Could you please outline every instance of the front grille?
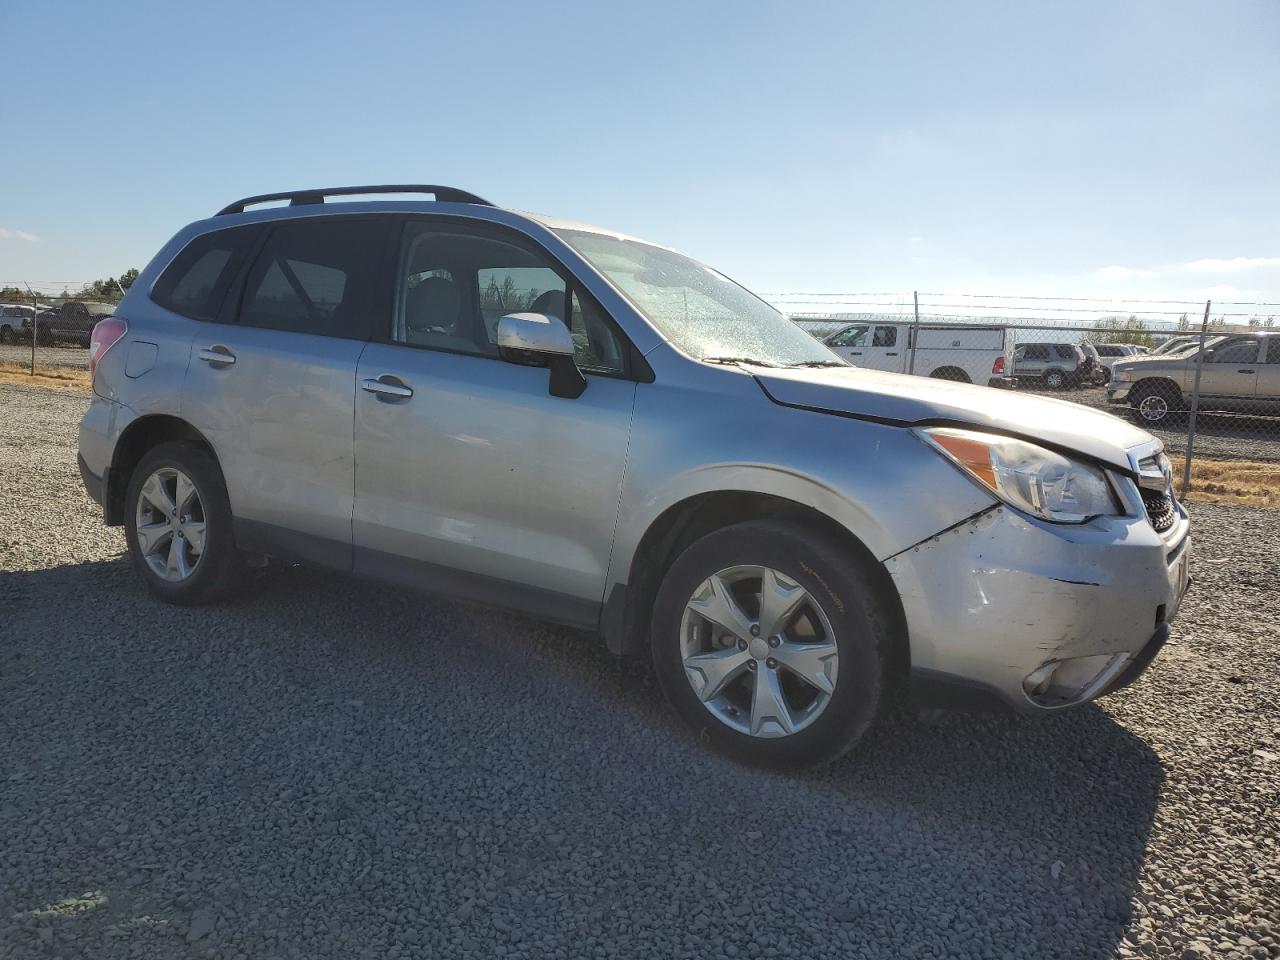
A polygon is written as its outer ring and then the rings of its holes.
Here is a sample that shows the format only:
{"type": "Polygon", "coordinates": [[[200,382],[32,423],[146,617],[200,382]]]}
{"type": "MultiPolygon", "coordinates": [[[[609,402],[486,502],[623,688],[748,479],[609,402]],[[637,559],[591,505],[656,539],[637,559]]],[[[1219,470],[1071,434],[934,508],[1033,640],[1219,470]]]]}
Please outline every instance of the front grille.
{"type": "Polygon", "coordinates": [[[1176,521],[1177,515],[1173,498],[1167,493],[1163,493],[1141,488],[1140,493],[1149,519],[1155,531],[1163,533],[1172,527],[1176,521]]]}

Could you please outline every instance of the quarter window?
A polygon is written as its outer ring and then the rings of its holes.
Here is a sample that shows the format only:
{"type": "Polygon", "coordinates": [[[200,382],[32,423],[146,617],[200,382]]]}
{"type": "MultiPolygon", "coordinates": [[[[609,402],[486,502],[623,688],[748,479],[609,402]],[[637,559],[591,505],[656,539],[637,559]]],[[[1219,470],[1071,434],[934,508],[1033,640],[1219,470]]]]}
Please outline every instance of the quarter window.
{"type": "Polygon", "coordinates": [[[368,335],[373,306],[372,281],[385,224],[376,220],[338,220],[298,221],[280,225],[272,232],[246,280],[239,321],[246,326],[325,336],[363,339],[368,335]]]}
{"type": "Polygon", "coordinates": [[[216,318],[227,290],[260,229],[251,226],[217,231],[201,235],[190,242],[165,269],[153,288],[152,299],[163,307],[192,319],[210,321],[216,318]]]}

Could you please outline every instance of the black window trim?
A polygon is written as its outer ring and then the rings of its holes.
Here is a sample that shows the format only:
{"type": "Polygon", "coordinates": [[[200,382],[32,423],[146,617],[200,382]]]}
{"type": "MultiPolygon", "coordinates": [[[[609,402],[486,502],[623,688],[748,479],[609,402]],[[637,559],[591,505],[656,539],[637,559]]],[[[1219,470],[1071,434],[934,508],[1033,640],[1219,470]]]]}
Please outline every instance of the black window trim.
{"type": "Polygon", "coordinates": [[[394,339],[395,304],[402,279],[400,257],[403,237],[409,222],[422,222],[440,225],[444,230],[459,229],[475,235],[489,234],[495,240],[528,249],[544,259],[551,270],[565,283],[568,297],[578,296],[595,309],[622,346],[624,369],[616,372],[584,369],[580,372],[585,376],[649,383],[654,381],[654,374],[647,361],[622,328],[585,285],[549,250],[535,238],[517,228],[485,219],[437,214],[392,214],[400,226],[390,231],[393,238],[389,243],[393,252],[387,258],[394,278],[388,287],[390,298],[380,334],[376,330],[369,341],[390,346],[470,357],[487,361],[506,362],[501,357],[436,345],[407,343],[394,339]]]}

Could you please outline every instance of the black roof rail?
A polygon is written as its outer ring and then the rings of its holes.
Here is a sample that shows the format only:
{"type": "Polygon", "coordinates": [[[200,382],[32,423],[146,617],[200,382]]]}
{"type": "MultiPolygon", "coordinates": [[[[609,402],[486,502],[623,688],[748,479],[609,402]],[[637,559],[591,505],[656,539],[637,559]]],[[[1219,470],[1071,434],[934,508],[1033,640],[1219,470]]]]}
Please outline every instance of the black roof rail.
{"type": "Polygon", "coordinates": [[[467,191],[447,186],[415,184],[411,185],[367,185],[291,191],[248,197],[229,204],[218,212],[218,216],[243,212],[247,206],[278,200],[290,200],[289,206],[323,204],[326,197],[371,194],[409,193],[432,194],[437,201],[475,204],[489,206],[493,204],[467,191]]]}

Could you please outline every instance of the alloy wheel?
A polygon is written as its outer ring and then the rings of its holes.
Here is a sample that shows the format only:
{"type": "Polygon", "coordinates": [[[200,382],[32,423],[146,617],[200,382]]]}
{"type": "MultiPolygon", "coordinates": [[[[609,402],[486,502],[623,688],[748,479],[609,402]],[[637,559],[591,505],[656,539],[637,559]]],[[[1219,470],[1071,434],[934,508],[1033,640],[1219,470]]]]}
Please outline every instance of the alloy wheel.
{"type": "Polygon", "coordinates": [[[169,582],[181,582],[192,575],[202,559],[206,540],[205,512],[197,488],[187,475],[177,468],[161,467],[152,473],[141,486],[136,507],[136,533],[138,548],[151,570],[160,578],[169,582]]]}
{"type": "Polygon", "coordinates": [[[837,681],[839,658],[834,631],[821,606],[805,588],[778,571],[764,566],[746,565],[722,569],[701,583],[687,602],[681,623],[681,653],[685,675],[699,701],[721,722],[740,733],[759,738],[787,737],[812,724],[830,703],[837,681]]]}

